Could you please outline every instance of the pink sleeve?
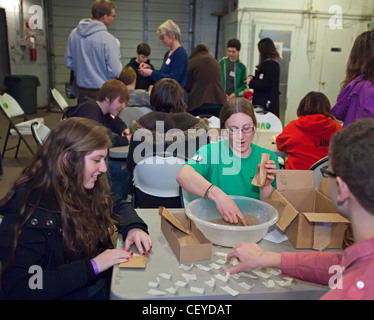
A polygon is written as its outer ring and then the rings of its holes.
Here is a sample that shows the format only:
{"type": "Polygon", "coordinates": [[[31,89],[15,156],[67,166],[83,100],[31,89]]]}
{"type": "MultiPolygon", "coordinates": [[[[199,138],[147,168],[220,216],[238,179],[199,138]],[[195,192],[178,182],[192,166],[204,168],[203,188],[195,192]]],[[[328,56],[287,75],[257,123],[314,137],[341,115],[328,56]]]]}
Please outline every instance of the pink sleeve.
{"type": "Polygon", "coordinates": [[[328,285],[328,281],[334,272],[330,273],[329,272],[330,267],[334,265],[340,265],[342,257],[342,252],[283,252],[281,256],[281,268],[283,277],[289,277],[305,281],[324,285],[328,285]]]}

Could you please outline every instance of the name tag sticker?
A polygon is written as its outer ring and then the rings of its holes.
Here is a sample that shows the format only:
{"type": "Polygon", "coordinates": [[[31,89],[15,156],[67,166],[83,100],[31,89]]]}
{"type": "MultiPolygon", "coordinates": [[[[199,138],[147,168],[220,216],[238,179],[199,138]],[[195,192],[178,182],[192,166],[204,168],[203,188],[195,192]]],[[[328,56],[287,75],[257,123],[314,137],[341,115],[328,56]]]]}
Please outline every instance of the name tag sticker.
{"type": "Polygon", "coordinates": [[[232,71],[228,74],[232,77],[235,77],[235,73],[236,72],[232,71]]]}
{"type": "Polygon", "coordinates": [[[167,65],[169,65],[171,61],[171,60],[172,59],[168,58],[165,63],[167,65]]]}
{"type": "Polygon", "coordinates": [[[264,76],[265,75],[261,73],[259,76],[259,79],[262,80],[263,80],[264,76]]]}

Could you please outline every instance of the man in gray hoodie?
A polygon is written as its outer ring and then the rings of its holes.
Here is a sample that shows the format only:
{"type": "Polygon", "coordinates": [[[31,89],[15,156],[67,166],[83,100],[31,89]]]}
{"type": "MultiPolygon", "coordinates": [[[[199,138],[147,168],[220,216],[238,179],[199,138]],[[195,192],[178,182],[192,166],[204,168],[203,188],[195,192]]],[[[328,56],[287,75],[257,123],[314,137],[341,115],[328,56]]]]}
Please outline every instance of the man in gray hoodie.
{"type": "Polygon", "coordinates": [[[88,18],[81,20],[76,28],[70,33],[64,58],[64,63],[67,68],[75,71],[78,90],[78,103],[86,96],[96,99],[97,93],[105,81],[116,78],[120,75],[122,68],[119,41],[106,30],[111,24],[115,17],[115,7],[112,2],[102,0],[94,3],[92,7],[92,19],[88,18]]]}

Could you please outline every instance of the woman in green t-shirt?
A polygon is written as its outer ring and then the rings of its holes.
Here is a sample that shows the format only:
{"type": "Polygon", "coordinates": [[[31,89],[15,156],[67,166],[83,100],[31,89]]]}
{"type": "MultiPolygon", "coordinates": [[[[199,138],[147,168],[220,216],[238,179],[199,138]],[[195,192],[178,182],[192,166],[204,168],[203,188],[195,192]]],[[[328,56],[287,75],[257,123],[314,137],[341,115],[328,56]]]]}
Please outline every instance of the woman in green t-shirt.
{"type": "Polygon", "coordinates": [[[177,176],[177,180],[181,187],[191,193],[214,201],[219,212],[226,221],[237,223],[239,219],[246,226],[244,217],[229,195],[235,195],[264,200],[270,195],[275,187],[275,178],[276,170],[279,169],[278,159],[275,153],[252,143],[254,139],[257,122],[252,104],[246,98],[231,98],[223,106],[220,113],[220,120],[221,134],[229,137],[218,142],[209,144],[200,148],[194,157],[184,165],[177,176]],[[261,153],[269,153],[270,157],[265,166],[267,170],[266,181],[263,187],[254,186],[251,182],[256,173],[261,161],[261,153]]]}

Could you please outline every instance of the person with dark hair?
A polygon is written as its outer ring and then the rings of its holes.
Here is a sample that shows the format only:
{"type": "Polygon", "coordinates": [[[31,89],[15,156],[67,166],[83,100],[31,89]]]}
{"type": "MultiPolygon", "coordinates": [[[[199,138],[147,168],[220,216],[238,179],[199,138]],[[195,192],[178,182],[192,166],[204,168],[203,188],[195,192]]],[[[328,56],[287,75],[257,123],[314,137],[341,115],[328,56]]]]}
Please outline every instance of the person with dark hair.
{"type": "Polygon", "coordinates": [[[330,290],[320,299],[327,300],[374,300],[374,275],[372,271],[374,267],[374,167],[372,163],[374,148],[374,118],[358,120],[344,128],[333,136],[330,147],[328,168],[321,168],[322,175],[328,178],[327,185],[331,199],[339,213],[350,221],[354,240],[354,244],[348,247],[342,252],[284,252],[280,253],[265,251],[256,244],[252,243],[242,243],[234,248],[227,256],[227,263],[234,257],[239,260],[239,264],[226,270],[231,275],[241,271],[250,270],[263,267],[280,268],[283,276],[323,285],[330,285],[330,290]],[[340,270],[341,277],[331,282],[332,277],[337,270],[340,270]],[[329,270],[334,265],[334,274],[329,270]]]}
{"type": "Polygon", "coordinates": [[[253,144],[257,122],[253,107],[247,98],[233,98],[226,101],[220,112],[220,119],[221,133],[228,134],[228,138],[215,143],[208,144],[200,148],[194,157],[187,162],[178,173],[177,180],[183,189],[199,197],[204,197],[215,202],[218,211],[226,222],[236,223],[240,220],[246,225],[243,215],[229,195],[241,196],[264,200],[270,195],[276,186],[275,177],[276,171],[279,167],[278,158],[274,152],[253,144]],[[252,181],[256,174],[261,161],[261,153],[270,154],[270,158],[265,165],[267,171],[265,184],[261,187],[253,185],[252,181]]]}
{"type": "Polygon", "coordinates": [[[63,121],[52,131],[31,162],[23,171],[9,192],[0,202],[0,212],[4,217],[0,226],[0,256],[2,267],[2,282],[1,291],[6,299],[108,299],[111,277],[111,266],[127,261],[131,257],[130,246],[134,243],[141,254],[150,252],[152,245],[147,226],[131,207],[110,192],[105,159],[111,143],[109,130],[93,120],[81,118],[71,118],[63,121]],[[124,240],[124,249],[113,249],[110,237],[115,231],[116,226],[124,240]],[[41,280],[35,284],[32,278],[36,272],[41,272],[41,280]]]}
{"type": "MultiPolygon", "coordinates": [[[[209,139],[208,133],[209,127],[209,119],[197,118],[186,112],[186,104],[184,98],[184,91],[176,80],[166,78],[158,81],[153,87],[150,98],[151,107],[154,111],[148,113],[137,120],[133,121],[130,128],[132,136],[129,149],[127,161],[127,167],[132,177],[136,164],[148,156],[159,155],[164,157],[164,154],[178,156],[184,158],[190,158],[194,156],[198,148],[208,143],[209,139]]],[[[141,201],[137,203],[140,207],[157,208],[161,205],[168,207],[180,207],[180,197],[173,199],[160,198],[148,196],[144,194],[140,194],[137,198],[141,201]]]]}
{"type": "Polygon", "coordinates": [[[227,99],[221,81],[221,71],[220,66],[217,60],[209,54],[208,48],[205,45],[201,44],[194,48],[190,55],[188,65],[187,80],[185,88],[188,94],[187,111],[193,115],[209,114],[218,117],[221,108],[223,104],[227,99]]]}
{"type": "Polygon", "coordinates": [[[141,63],[145,63],[149,66],[151,70],[154,70],[154,66],[150,63],[149,57],[151,53],[151,49],[149,45],[145,43],[141,43],[137,45],[136,53],[136,57],[131,58],[130,62],[125,66],[131,66],[134,70],[136,73],[136,80],[135,89],[142,89],[148,91],[150,94],[153,84],[150,78],[142,76],[139,72],[140,65],[141,63]]]}
{"type": "Polygon", "coordinates": [[[241,42],[237,39],[230,39],[227,43],[227,52],[228,56],[224,57],[220,60],[222,85],[226,93],[227,99],[235,97],[239,97],[243,96],[246,91],[246,86],[245,82],[247,74],[247,69],[245,65],[239,60],[239,56],[241,47],[241,42]]]}
{"type": "Polygon", "coordinates": [[[107,30],[115,18],[115,7],[113,3],[109,1],[102,0],[94,2],[92,6],[92,19],[82,19],[74,30],[70,33],[64,57],[64,63],[67,68],[75,71],[78,90],[78,104],[87,96],[96,99],[98,91],[106,80],[114,79],[118,77],[122,69],[121,56],[118,40],[112,35],[107,30]]]}
{"type": "Polygon", "coordinates": [[[349,56],[346,69],[346,76],[341,85],[341,91],[337,99],[337,102],[332,109],[332,114],[339,120],[343,121],[343,127],[348,125],[357,119],[368,118],[366,117],[374,118],[374,30],[364,32],[357,37],[354,43],[349,56]]]}
{"type": "Polygon", "coordinates": [[[342,126],[335,120],[331,113],[331,106],[327,97],[323,93],[311,91],[301,101],[298,107],[297,112],[298,119],[290,122],[276,138],[276,143],[278,150],[286,152],[288,156],[285,166],[286,169],[308,170],[314,163],[328,155],[329,146],[331,138],[337,131],[341,130],[342,126]]]}
{"type": "MultiPolygon", "coordinates": [[[[188,63],[188,56],[186,51],[180,42],[181,40],[181,31],[178,25],[172,20],[168,19],[159,26],[156,31],[160,41],[164,46],[170,48],[165,54],[160,70],[152,70],[150,66],[146,63],[141,63],[139,71],[140,74],[145,77],[150,77],[151,81],[154,83],[164,78],[170,78],[176,80],[184,90],[186,82],[188,63]]],[[[187,94],[185,91],[185,100],[187,100],[187,94]]]]}
{"type": "Polygon", "coordinates": [[[279,86],[280,68],[278,60],[279,58],[279,54],[276,49],[273,41],[269,38],[265,38],[258,41],[259,63],[256,67],[255,76],[248,76],[246,81],[249,87],[254,90],[252,100],[252,105],[259,105],[263,107],[265,111],[269,111],[279,117],[279,86]]]}
{"type": "MultiPolygon", "coordinates": [[[[125,84],[129,91],[130,97],[126,104],[126,108],[134,106],[141,106],[150,107],[150,96],[147,90],[141,89],[136,89],[137,75],[132,66],[128,65],[123,68],[123,69],[118,79],[125,84]]],[[[122,118],[120,111],[119,117],[122,118]]]]}

